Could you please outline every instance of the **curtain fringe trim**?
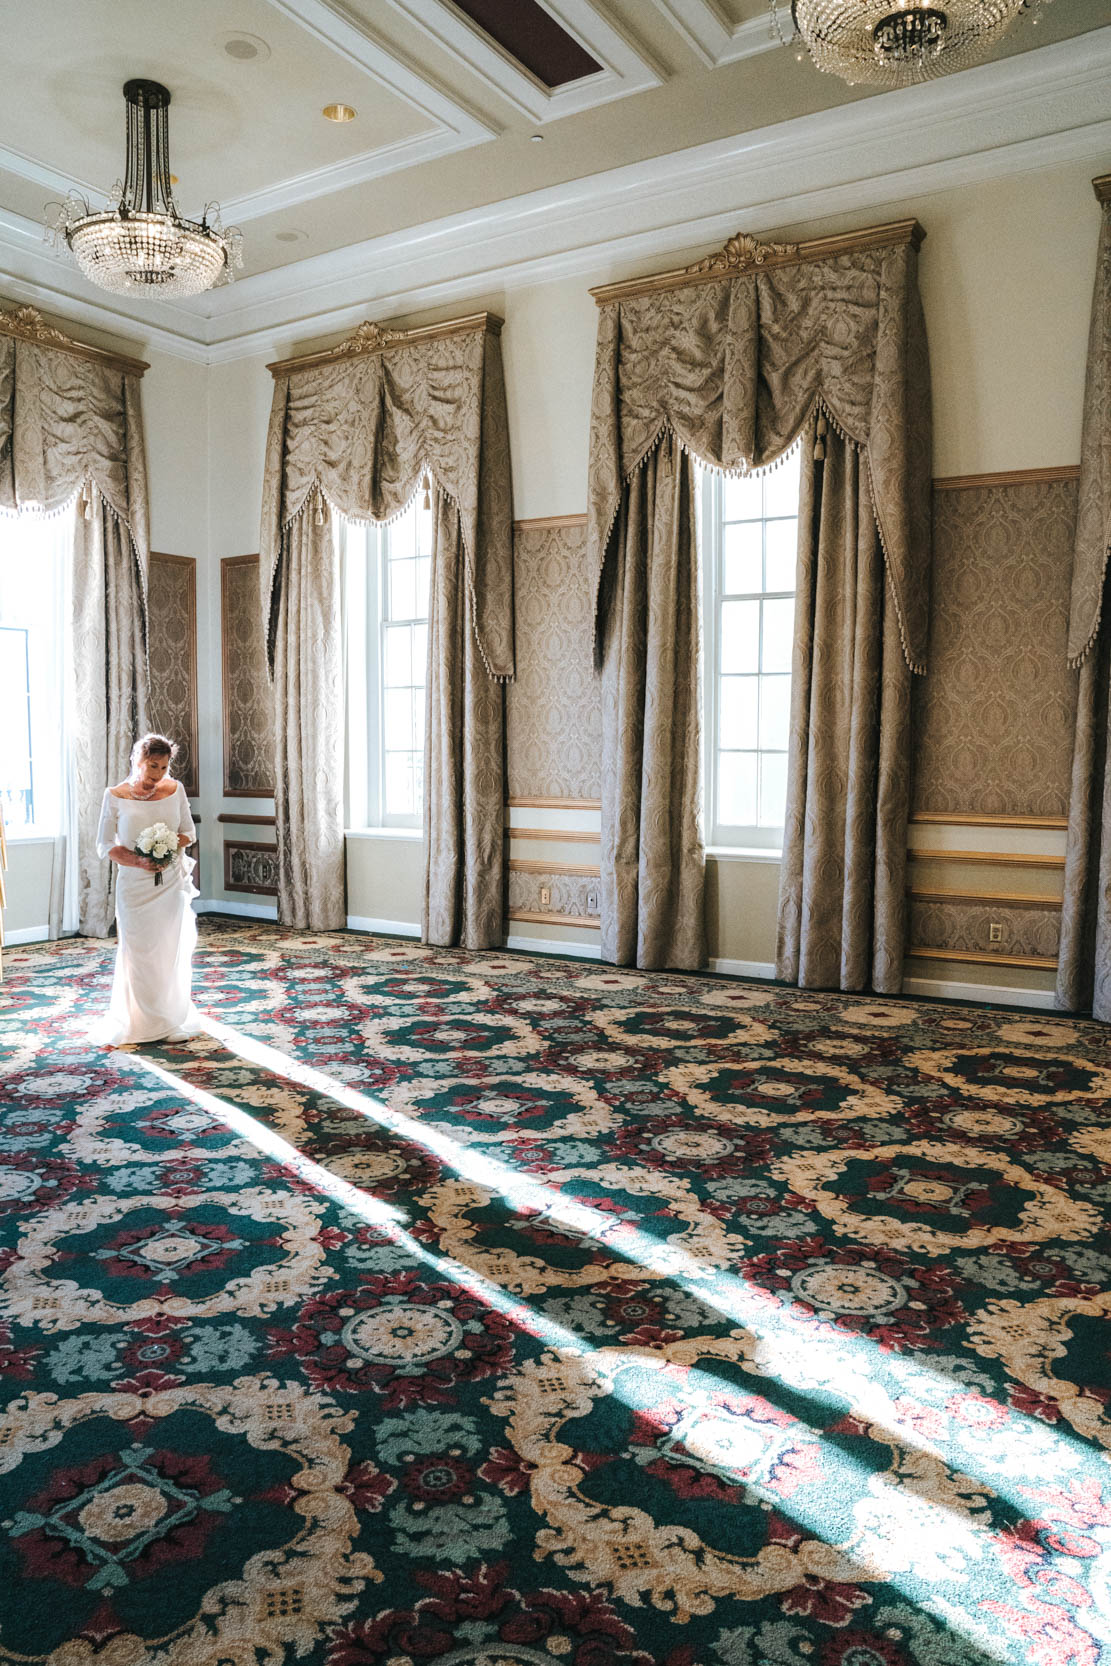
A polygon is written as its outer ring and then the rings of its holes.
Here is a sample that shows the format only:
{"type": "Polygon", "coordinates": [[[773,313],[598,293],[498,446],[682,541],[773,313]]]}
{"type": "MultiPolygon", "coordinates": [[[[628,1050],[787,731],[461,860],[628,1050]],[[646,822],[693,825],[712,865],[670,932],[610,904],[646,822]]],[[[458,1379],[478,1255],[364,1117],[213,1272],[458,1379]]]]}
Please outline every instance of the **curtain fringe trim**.
{"type": "Polygon", "coordinates": [[[866,444],[852,436],[823,395],[818,393],[810,404],[796,432],[779,455],[768,463],[755,467],[747,462],[728,468],[706,460],[674,427],[669,418],[664,418],[637,460],[625,473],[601,545],[601,558],[595,588],[593,613],[592,654],[597,665],[599,648],[599,609],[606,551],[621,508],[621,501],[626,487],[668,434],[676,440],[684,454],[693,457],[703,468],[725,479],[751,478],[769,474],[782,466],[810,423],[823,416],[845,443],[863,455],[868,473],[868,487],[887,578],[891,588],[904,658],[912,675],[926,675],[926,661],[917,662],[910,654],[901,601],[895,581],[883,526],[877,511],[866,444]]]}
{"type": "Polygon", "coordinates": [[[1111,559],[1111,541],[1109,541],[1103,555],[1101,578],[1099,586],[1099,601],[1090,634],[1085,644],[1077,655],[1067,656],[1066,663],[1070,670],[1079,671],[1090,656],[1097,643],[1101,628],[1104,597],[1106,588],[1108,564],[1111,559]]]}
{"type": "Polygon", "coordinates": [[[472,553],[467,544],[457,498],[437,479],[430,465],[422,464],[412,494],[397,512],[383,520],[347,512],[336,505],[319,480],[314,478],[296,509],[283,520],[282,537],[291,525],[304,514],[315,497],[325,504],[333,517],[361,526],[389,526],[399,522],[425,489],[440,495],[451,503],[460,521],[460,531],[464,554],[471,626],[483,665],[489,679],[494,682],[504,684],[515,681],[515,673],[497,673],[492,668],[478,627],[477,596],[472,553]]]}

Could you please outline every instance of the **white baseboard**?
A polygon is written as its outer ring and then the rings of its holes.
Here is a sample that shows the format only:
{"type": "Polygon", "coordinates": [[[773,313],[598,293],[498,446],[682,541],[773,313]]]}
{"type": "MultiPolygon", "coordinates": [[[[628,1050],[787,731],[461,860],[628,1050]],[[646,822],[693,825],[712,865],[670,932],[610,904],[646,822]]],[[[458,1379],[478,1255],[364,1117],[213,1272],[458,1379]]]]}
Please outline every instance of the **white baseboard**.
{"type": "Polygon", "coordinates": [[[1054,1010],[1054,992],[1050,990],[960,982],[928,978],[915,977],[904,979],[903,994],[1054,1010]]]}
{"type": "Polygon", "coordinates": [[[347,915],[346,926],[348,930],[377,934],[382,934],[416,938],[420,937],[421,927],[411,922],[347,915]]]}
{"type": "Polygon", "coordinates": [[[775,976],[775,964],[724,958],[710,958],[709,969],[715,973],[767,980],[773,980],[775,976]]]}
{"type": "Polygon", "coordinates": [[[44,924],[27,928],[15,929],[6,929],[4,933],[4,946],[12,946],[45,940],[49,940],[49,926],[44,924]]]}
{"type": "Polygon", "coordinates": [[[203,899],[194,903],[194,910],[197,914],[220,913],[247,918],[277,921],[277,903],[259,904],[243,903],[222,899],[203,899]]]}
{"type": "Polygon", "coordinates": [[[527,953],[546,955],[555,955],[596,961],[601,959],[600,945],[566,940],[544,938],[538,939],[510,934],[506,940],[506,948],[527,953]]]}

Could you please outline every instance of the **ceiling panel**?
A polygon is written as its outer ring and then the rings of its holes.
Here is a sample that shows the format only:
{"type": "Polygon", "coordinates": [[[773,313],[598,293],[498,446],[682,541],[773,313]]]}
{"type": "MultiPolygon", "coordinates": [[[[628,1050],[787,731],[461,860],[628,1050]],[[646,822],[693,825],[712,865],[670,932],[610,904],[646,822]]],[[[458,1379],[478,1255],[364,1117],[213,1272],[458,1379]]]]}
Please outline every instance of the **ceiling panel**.
{"type": "Polygon", "coordinates": [[[284,181],[312,176],[382,153],[388,157],[439,138],[444,121],[385,85],[381,78],[266,0],[238,0],[233,12],[223,0],[189,0],[188,5],[150,4],[148,0],[56,0],[35,10],[35,28],[26,28],[27,8],[17,0],[3,0],[5,95],[0,105],[0,166],[51,186],[67,182],[101,196],[123,172],[125,113],[122,87],[126,78],[141,76],[162,81],[171,89],[170,152],[182,212],[198,212],[207,198],[237,203],[284,181]],[[247,61],[227,55],[226,40],[247,33],[266,43],[256,59],[247,61]],[[322,106],[337,101],[353,105],[357,119],[341,126],[323,119],[322,106]]]}

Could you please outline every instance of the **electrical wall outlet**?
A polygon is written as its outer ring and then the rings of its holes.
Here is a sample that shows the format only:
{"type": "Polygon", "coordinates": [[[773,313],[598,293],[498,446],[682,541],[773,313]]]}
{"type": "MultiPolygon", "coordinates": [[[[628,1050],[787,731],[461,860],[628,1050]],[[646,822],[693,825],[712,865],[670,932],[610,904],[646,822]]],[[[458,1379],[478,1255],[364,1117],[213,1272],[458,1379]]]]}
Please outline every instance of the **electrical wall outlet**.
{"type": "Polygon", "coordinates": [[[540,903],[542,908],[550,907],[551,901],[551,888],[543,885],[540,889],[540,903]]]}
{"type": "Polygon", "coordinates": [[[989,942],[994,943],[1000,943],[1002,940],[1002,923],[994,922],[989,923],[989,942]]]}
{"type": "Polygon", "coordinates": [[[595,914],[599,912],[599,892],[597,888],[592,888],[587,891],[586,898],[586,907],[588,914],[595,914]]]}

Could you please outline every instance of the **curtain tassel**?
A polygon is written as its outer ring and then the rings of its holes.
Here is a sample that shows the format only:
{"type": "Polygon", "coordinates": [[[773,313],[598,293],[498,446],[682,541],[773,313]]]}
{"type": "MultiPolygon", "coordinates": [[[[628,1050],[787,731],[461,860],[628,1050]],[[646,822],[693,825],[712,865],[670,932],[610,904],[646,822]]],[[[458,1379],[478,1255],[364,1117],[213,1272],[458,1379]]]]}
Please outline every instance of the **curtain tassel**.
{"type": "Polygon", "coordinates": [[[314,519],[316,526],[324,526],[326,517],[325,510],[325,500],[322,493],[318,493],[314,519]]]}
{"type": "Polygon", "coordinates": [[[828,431],[827,419],[823,413],[819,412],[816,428],[816,438],[813,453],[814,460],[818,461],[825,460],[825,437],[828,431]]]}
{"type": "Polygon", "coordinates": [[[429,475],[426,471],[422,479],[423,502],[423,510],[428,512],[431,508],[431,483],[429,475]]]}
{"type": "Polygon", "coordinates": [[[83,518],[87,521],[93,519],[94,507],[94,490],[90,482],[85,482],[82,487],[80,503],[81,502],[83,518]]]}

